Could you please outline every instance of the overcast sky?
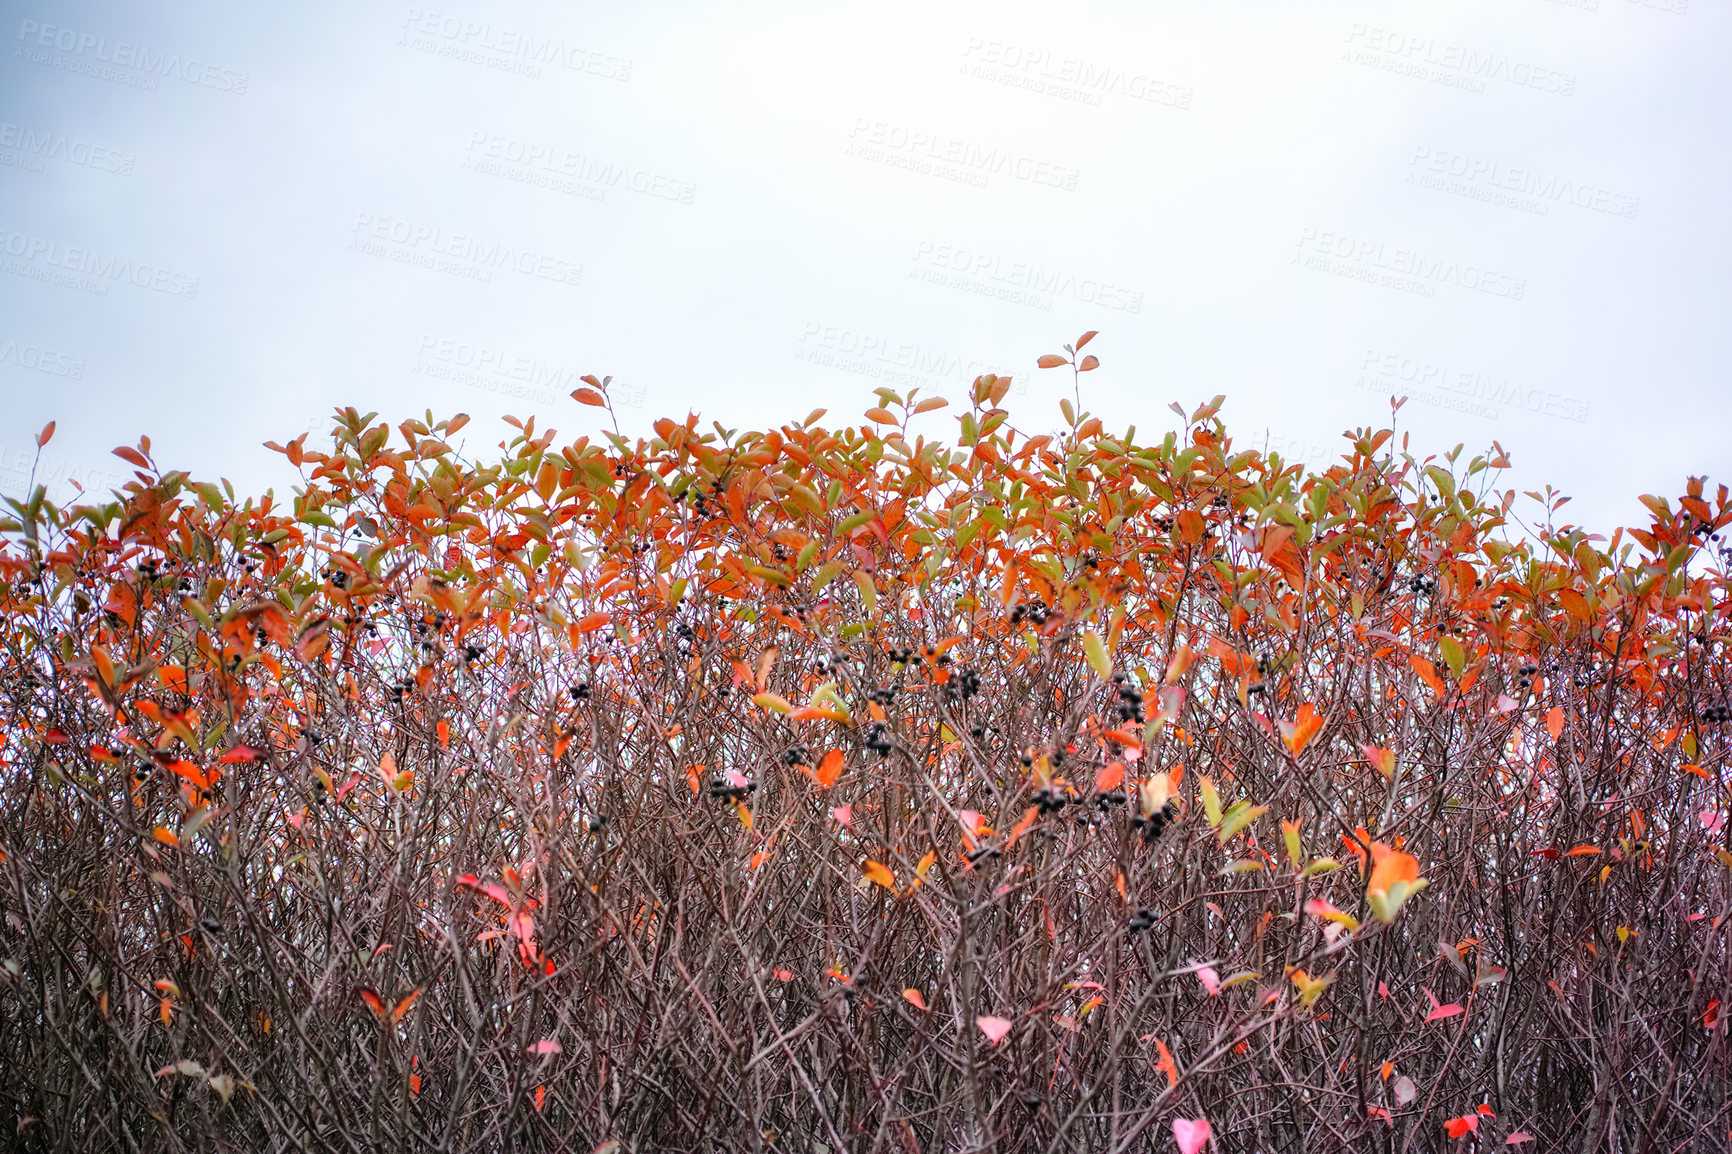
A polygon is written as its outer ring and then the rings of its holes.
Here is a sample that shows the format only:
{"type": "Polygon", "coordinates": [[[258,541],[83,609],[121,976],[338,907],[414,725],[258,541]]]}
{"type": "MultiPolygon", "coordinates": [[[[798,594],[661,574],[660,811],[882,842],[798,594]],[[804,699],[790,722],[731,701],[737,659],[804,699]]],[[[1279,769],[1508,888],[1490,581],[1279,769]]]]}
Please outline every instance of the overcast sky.
{"type": "MultiPolygon", "coordinates": [[[[1051,429],[1069,374],[1033,370],[1034,358],[1093,328],[1103,368],[1086,380],[1085,407],[1152,440],[1177,422],[1166,407],[1222,394],[1236,438],[1323,464],[1349,427],[1387,425],[1392,392],[1410,396],[1398,420],[1424,452],[1501,442],[1516,460],[1508,483],[1574,494],[1564,517],[1603,532],[1641,516],[1636,493],[1677,494],[1691,472],[1731,481],[1728,423],[1732,9],[1722,0],[1493,0],[893,3],[776,0],[232,4],[9,1],[0,86],[0,491],[20,490],[35,430],[58,419],[43,475],[114,484],[125,469],[107,450],[148,432],[160,464],[286,492],[293,474],[261,441],[286,440],[347,403],[390,419],[470,412],[470,448],[491,446],[511,413],[575,438],[598,423],[567,396],[581,373],[611,374],[629,426],[695,410],[730,427],[780,424],[827,405],[831,423],[858,423],[880,384],[958,399],[978,372],[1015,374],[1009,408],[1025,430],[1051,429]]],[[[952,436],[950,412],[916,426],[952,436]]]]}

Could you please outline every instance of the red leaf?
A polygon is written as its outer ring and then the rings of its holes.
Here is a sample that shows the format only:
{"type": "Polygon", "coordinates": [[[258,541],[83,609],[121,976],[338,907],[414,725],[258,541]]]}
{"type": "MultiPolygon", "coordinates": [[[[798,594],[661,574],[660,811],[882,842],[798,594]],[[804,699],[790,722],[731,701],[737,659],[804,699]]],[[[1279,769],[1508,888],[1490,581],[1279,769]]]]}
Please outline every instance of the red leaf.
{"type": "Polygon", "coordinates": [[[39,448],[45,446],[52,437],[56,428],[56,422],[51,421],[41,430],[36,439],[36,443],[39,448]]]}
{"type": "Polygon", "coordinates": [[[1445,1126],[1448,1136],[1452,1138],[1459,1138],[1467,1133],[1478,1129],[1479,1120],[1476,1115],[1468,1115],[1446,1120],[1445,1126]]]}
{"type": "Polygon", "coordinates": [[[1463,1007],[1458,1004],[1451,1003],[1438,1006],[1429,1012],[1424,1020],[1426,1022],[1448,1019],[1464,1012],[1463,1007]]]}
{"type": "Polygon", "coordinates": [[[378,994],[370,989],[363,989],[359,992],[361,998],[382,1024],[387,1019],[387,1010],[378,994]]]}
{"type": "Polygon", "coordinates": [[[121,446],[112,450],[113,454],[140,468],[149,468],[149,462],[141,453],[134,449],[126,446],[121,446]]]}
{"type": "Polygon", "coordinates": [[[245,745],[237,745],[222,755],[218,761],[223,764],[232,764],[259,761],[264,760],[264,755],[257,750],[245,745]]]}

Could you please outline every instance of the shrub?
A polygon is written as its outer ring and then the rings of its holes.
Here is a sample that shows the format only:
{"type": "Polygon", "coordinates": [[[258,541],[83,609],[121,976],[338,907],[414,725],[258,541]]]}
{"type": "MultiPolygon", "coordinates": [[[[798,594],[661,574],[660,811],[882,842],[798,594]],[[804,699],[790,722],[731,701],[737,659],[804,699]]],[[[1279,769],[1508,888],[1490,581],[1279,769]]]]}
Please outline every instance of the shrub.
{"type": "MultiPolygon", "coordinates": [[[[484,464],[450,447],[465,417],[386,424],[343,409],[326,448],[273,444],[306,479],[289,504],[157,468],[147,441],[115,451],[138,469],[123,492],[65,509],[35,491],[2,523],[0,1092],[19,1142],[54,1149],[239,1149],[1042,1150],[1411,1148],[1535,1139],[1541,1148],[1672,1150],[1716,1145],[1729,1126],[1725,1028],[1727,572],[1712,543],[1732,515],[1726,488],[1647,502],[1652,523],[1603,541],[1553,519],[1563,499],[1539,494],[1535,524],[1512,521],[1518,496],[1493,489],[1504,454],[1414,458],[1390,430],[1357,429],[1322,473],[1234,445],[1212,402],[1148,445],[1066,404],[1064,431],[1025,436],[999,407],[1009,380],[981,377],[954,445],[912,434],[910,419],[943,403],[882,390],[864,425],[739,432],[662,419],[649,440],[609,433],[561,446],[529,420],[484,464]]],[[[577,400],[607,406],[606,382],[592,379],[577,400]]]]}

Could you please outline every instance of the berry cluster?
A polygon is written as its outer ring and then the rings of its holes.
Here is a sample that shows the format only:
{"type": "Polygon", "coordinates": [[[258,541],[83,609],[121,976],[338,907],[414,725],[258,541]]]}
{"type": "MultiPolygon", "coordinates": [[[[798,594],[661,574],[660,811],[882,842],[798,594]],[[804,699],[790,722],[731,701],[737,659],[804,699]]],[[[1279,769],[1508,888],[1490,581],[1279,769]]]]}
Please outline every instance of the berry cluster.
{"type": "Polygon", "coordinates": [[[1156,843],[1177,814],[1176,802],[1169,798],[1156,812],[1146,817],[1139,814],[1131,816],[1131,826],[1141,830],[1141,836],[1145,844],[1152,845],[1156,843]]]}

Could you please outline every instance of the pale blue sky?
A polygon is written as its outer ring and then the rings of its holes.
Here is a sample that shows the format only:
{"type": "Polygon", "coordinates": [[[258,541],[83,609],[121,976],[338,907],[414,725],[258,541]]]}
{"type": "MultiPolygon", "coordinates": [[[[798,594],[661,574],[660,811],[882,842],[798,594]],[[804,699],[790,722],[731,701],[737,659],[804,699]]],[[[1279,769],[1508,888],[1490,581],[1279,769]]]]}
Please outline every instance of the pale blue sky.
{"type": "MultiPolygon", "coordinates": [[[[471,444],[496,441],[508,412],[577,436],[598,416],[567,399],[579,373],[614,374],[629,426],[695,409],[732,427],[799,419],[817,404],[857,423],[876,384],[911,383],[953,398],[982,370],[1017,373],[1010,408],[1024,428],[1049,428],[1069,377],[1032,371],[1033,358],[1092,328],[1105,366],[1088,384],[1087,407],[1150,438],[1174,423],[1165,406],[1227,394],[1225,416],[1242,441],[1272,441],[1320,463],[1348,426],[1387,423],[1389,393],[1411,394],[1400,421],[1428,451],[1500,440],[1517,461],[1508,483],[1574,493],[1565,516],[1603,531],[1638,516],[1637,492],[1675,494],[1692,471],[1727,479],[1729,221],[1732,15],[1706,0],[1331,0],[1283,6],[1215,0],[1188,3],[598,2],[309,3],[285,7],[26,0],[6,6],[0,92],[0,489],[17,490],[19,454],[44,421],[58,419],[49,477],[121,471],[107,449],[147,431],[162,463],[286,491],[290,473],[260,442],[287,439],[338,403],[401,417],[469,411],[471,444]]],[[[936,434],[955,430],[943,411],[920,419],[936,434]]]]}

